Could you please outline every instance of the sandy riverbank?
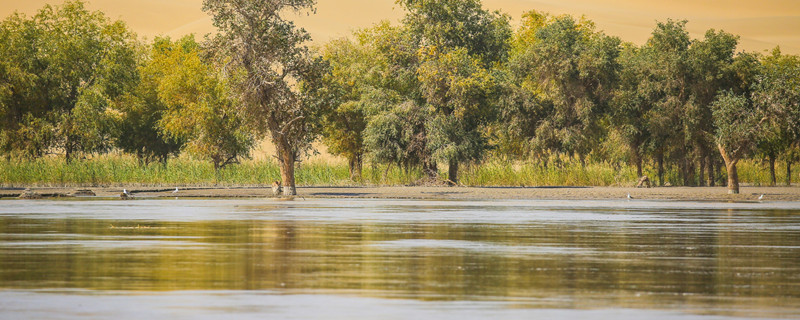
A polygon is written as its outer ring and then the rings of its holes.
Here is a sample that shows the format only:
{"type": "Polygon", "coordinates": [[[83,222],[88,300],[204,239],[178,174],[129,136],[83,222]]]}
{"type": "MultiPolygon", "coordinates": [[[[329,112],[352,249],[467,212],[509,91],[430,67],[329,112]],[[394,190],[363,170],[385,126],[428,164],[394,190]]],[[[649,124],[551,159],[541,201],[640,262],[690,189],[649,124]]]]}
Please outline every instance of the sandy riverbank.
{"type": "MultiPolygon", "coordinates": [[[[739,195],[728,195],[726,187],[672,187],[650,188],[596,187],[423,187],[418,186],[408,187],[298,187],[298,197],[311,198],[368,198],[391,199],[434,199],[457,200],[496,199],[625,199],[628,194],[637,199],[720,201],[755,201],[763,193],[765,201],[800,201],[800,187],[742,187],[739,195]]],[[[194,188],[179,188],[179,192],[173,193],[174,188],[138,188],[132,187],[127,190],[133,193],[134,198],[169,197],[271,197],[271,189],[267,187],[194,188]]],[[[95,193],[97,197],[118,197],[123,189],[118,187],[100,187],[96,188],[33,188],[32,192],[48,197],[71,196],[79,189],[88,189],[95,193]]],[[[18,189],[0,189],[0,198],[17,198],[24,190],[18,189]]]]}

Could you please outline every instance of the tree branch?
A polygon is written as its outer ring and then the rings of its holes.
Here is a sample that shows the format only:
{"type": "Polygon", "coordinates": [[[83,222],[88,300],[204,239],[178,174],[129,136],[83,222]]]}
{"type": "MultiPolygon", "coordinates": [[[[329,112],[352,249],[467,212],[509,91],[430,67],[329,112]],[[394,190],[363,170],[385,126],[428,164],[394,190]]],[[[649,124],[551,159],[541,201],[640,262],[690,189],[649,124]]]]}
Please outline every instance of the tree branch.
{"type": "Polygon", "coordinates": [[[305,118],[305,116],[299,116],[289,121],[279,133],[281,136],[285,136],[288,131],[290,128],[290,126],[296,121],[305,118]]]}

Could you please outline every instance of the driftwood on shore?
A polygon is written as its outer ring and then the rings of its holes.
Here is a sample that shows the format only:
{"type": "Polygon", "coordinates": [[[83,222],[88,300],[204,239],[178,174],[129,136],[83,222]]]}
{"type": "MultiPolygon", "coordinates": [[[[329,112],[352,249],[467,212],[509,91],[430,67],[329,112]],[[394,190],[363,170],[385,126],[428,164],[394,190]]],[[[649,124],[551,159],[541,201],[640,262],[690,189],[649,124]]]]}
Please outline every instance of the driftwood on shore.
{"type": "Polygon", "coordinates": [[[637,186],[636,184],[636,188],[651,188],[652,186],[650,180],[648,176],[642,176],[639,180],[637,186]]]}
{"type": "Polygon", "coordinates": [[[282,186],[281,182],[276,180],[272,184],[272,195],[275,196],[280,196],[282,193],[282,186]]]}

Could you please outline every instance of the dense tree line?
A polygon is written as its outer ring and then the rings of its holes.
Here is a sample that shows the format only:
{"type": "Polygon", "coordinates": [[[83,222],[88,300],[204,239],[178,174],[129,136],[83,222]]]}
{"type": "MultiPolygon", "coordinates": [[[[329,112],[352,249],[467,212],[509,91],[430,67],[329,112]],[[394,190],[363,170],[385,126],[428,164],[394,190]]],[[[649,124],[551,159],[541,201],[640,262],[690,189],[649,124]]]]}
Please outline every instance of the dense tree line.
{"type": "Polygon", "coordinates": [[[767,159],[775,184],[775,161],[786,162],[788,185],[800,142],[800,57],[781,53],[778,48],[767,54],[737,52],[738,36],[711,29],[700,39],[690,39],[685,20],[658,22],[646,44],[638,46],[600,32],[591,21],[530,11],[523,16],[519,27],[514,31],[506,14],[484,10],[479,0],[396,0],[407,14],[398,26],[383,22],[325,44],[317,51],[308,48],[310,36],[283,15],[292,12],[313,12],[314,1],[204,0],[204,6],[219,32],[198,44],[191,35],[177,40],[160,37],[143,44],[124,24],[87,9],[81,1],[69,1],[58,7],[46,6],[30,18],[16,13],[0,22],[0,148],[6,157],[63,154],[67,162],[84,155],[119,150],[136,155],[144,163],[165,160],[184,151],[207,159],[218,169],[247,157],[254,141],[267,137],[275,147],[286,194],[294,194],[294,166],[320,137],[333,153],[349,159],[351,178],[358,181],[365,161],[421,170],[429,181],[437,181],[440,166],[447,165],[449,183],[458,183],[459,168],[491,157],[534,161],[557,166],[558,155],[585,161],[629,162],[641,177],[644,167],[652,163],[659,184],[665,184],[665,167],[677,168],[684,185],[714,185],[727,176],[729,192],[738,192],[736,163],[747,158],[767,159]]]}

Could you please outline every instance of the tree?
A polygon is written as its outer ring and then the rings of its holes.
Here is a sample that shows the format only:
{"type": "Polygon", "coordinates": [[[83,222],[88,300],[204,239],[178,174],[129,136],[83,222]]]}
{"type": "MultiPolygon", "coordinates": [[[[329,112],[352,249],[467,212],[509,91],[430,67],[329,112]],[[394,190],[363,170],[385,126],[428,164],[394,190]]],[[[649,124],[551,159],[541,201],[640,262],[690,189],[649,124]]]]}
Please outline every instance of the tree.
{"type": "Polygon", "coordinates": [[[739,194],[739,185],[737,167],[738,162],[751,152],[755,145],[756,139],[760,132],[764,119],[752,102],[746,95],[738,95],[731,92],[727,92],[719,95],[712,105],[715,130],[715,140],[718,148],[725,162],[728,178],[728,194],[739,194]]]}
{"type": "Polygon", "coordinates": [[[483,9],[480,0],[395,0],[408,12],[403,21],[410,32],[421,40],[421,47],[434,47],[440,52],[445,52],[453,48],[461,48],[466,49],[468,55],[477,57],[487,64],[507,60],[508,42],[512,34],[509,23],[510,18],[498,11],[492,12],[483,9]]]}
{"type": "Polygon", "coordinates": [[[113,114],[109,112],[111,103],[134,85],[136,80],[136,41],[134,35],[122,21],[111,21],[100,12],[89,12],[82,1],[68,1],[57,7],[46,6],[29,20],[17,13],[3,22],[3,41],[7,43],[2,54],[6,58],[6,72],[11,76],[5,90],[6,99],[4,117],[4,149],[25,149],[28,154],[38,156],[51,149],[63,150],[68,162],[78,153],[87,153],[106,150],[111,145],[113,114]]]}
{"type": "Polygon", "coordinates": [[[158,124],[162,132],[168,134],[173,140],[186,141],[185,149],[191,153],[210,160],[218,170],[247,156],[254,140],[251,133],[244,125],[244,119],[237,113],[226,78],[216,70],[212,63],[201,58],[202,50],[190,34],[173,43],[169,39],[161,38],[156,40],[153,60],[148,67],[149,71],[158,74],[157,83],[158,99],[165,106],[164,113],[158,124]]]}
{"type": "Polygon", "coordinates": [[[644,69],[641,75],[641,82],[638,86],[645,103],[649,105],[643,119],[648,129],[649,137],[646,147],[647,153],[655,159],[659,184],[664,186],[664,164],[670,157],[678,162],[683,169],[684,177],[686,179],[686,155],[689,151],[686,142],[685,125],[686,106],[692,97],[688,86],[691,82],[691,73],[687,56],[691,41],[685,27],[686,21],[677,21],[669,20],[664,23],[659,22],[645,45],[641,48],[643,57],[644,69]]]}
{"type": "Polygon", "coordinates": [[[578,155],[582,161],[597,143],[603,132],[601,121],[608,108],[618,78],[620,45],[619,39],[607,36],[600,32],[595,32],[593,23],[584,20],[576,21],[570,16],[549,17],[535,12],[526,14],[522,29],[518,33],[509,63],[512,75],[526,90],[530,90],[546,103],[540,105],[549,109],[539,113],[544,117],[537,120],[532,141],[539,149],[578,155]]]}
{"type": "Polygon", "coordinates": [[[295,164],[302,152],[306,151],[319,132],[324,108],[322,101],[314,98],[325,66],[319,58],[313,58],[305,43],[311,39],[305,30],[296,28],[294,24],[281,16],[288,11],[299,11],[313,8],[314,0],[294,0],[290,1],[270,0],[261,1],[251,0],[204,0],[203,10],[210,14],[219,32],[210,42],[210,47],[220,60],[227,63],[226,69],[231,73],[234,90],[238,95],[240,111],[249,122],[251,127],[261,136],[268,134],[276,149],[285,195],[295,195],[295,164]]]}
{"type": "Polygon", "coordinates": [[[637,176],[643,176],[643,163],[646,147],[651,138],[650,130],[643,118],[653,107],[653,102],[646,89],[642,84],[647,68],[647,57],[644,53],[645,51],[630,44],[625,44],[619,59],[620,63],[619,84],[613,96],[610,115],[611,124],[626,145],[631,159],[637,170],[637,176]]]}
{"type": "Polygon", "coordinates": [[[506,60],[511,32],[507,16],[483,10],[479,0],[438,0],[434,1],[398,0],[397,2],[409,12],[403,20],[414,36],[418,37],[421,47],[419,51],[420,61],[417,71],[422,95],[432,114],[425,124],[435,159],[447,161],[449,165],[449,180],[457,184],[459,162],[481,159],[487,148],[487,137],[483,130],[495,113],[492,94],[494,83],[489,71],[496,64],[506,60]]]}
{"type": "Polygon", "coordinates": [[[425,124],[430,117],[430,110],[426,106],[421,91],[417,71],[421,62],[417,51],[420,46],[420,39],[412,34],[406,26],[392,26],[387,22],[382,22],[371,28],[357,32],[356,37],[360,46],[366,50],[369,68],[367,72],[361,77],[360,98],[367,120],[367,125],[363,133],[365,145],[371,160],[377,163],[395,164],[407,170],[413,167],[420,167],[427,180],[435,180],[438,176],[437,164],[433,159],[428,137],[429,133],[425,124]]]}
{"type": "Polygon", "coordinates": [[[51,123],[43,120],[48,111],[42,92],[38,87],[39,77],[43,69],[42,64],[36,63],[32,58],[36,56],[37,49],[35,45],[41,37],[39,30],[32,19],[28,19],[19,13],[15,13],[4,20],[0,24],[0,146],[7,157],[13,152],[33,157],[41,156],[49,147],[52,143],[54,130],[51,123]]]}
{"type": "Polygon", "coordinates": [[[446,53],[431,52],[432,57],[426,57],[418,72],[424,97],[433,110],[433,116],[427,123],[430,144],[435,159],[446,161],[449,165],[448,178],[452,183],[458,183],[458,171],[460,162],[480,160],[488,147],[488,140],[482,129],[496,115],[493,107],[495,80],[481,65],[479,60],[470,56],[465,49],[459,48],[446,53]]]}
{"type": "Polygon", "coordinates": [[[711,105],[718,93],[725,90],[734,90],[739,93],[743,91],[734,87],[738,86],[736,75],[733,67],[736,47],[738,43],[738,36],[721,31],[711,29],[706,32],[703,41],[697,40],[693,41],[687,53],[690,60],[691,76],[690,88],[692,97],[687,105],[687,109],[684,117],[686,124],[686,140],[691,143],[696,157],[699,162],[700,184],[705,183],[703,177],[707,167],[708,185],[714,185],[714,156],[713,129],[711,105]]]}
{"type": "Polygon", "coordinates": [[[323,131],[323,140],[331,154],[344,156],[348,161],[351,180],[357,181],[361,179],[363,162],[366,149],[363,135],[368,121],[366,114],[368,107],[366,91],[370,89],[369,85],[372,81],[363,78],[374,74],[371,70],[374,62],[369,58],[369,53],[365,47],[346,38],[330,41],[323,47],[322,56],[330,66],[330,72],[325,75],[326,89],[332,94],[327,98],[331,106],[330,112],[325,115],[325,125],[323,131]]]}
{"type": "MultiPolygon", "coordinates": [[[[757,155],[767,160],[770,173],[770,185],[774,187],[777,183],[777,180],[775,168],[776,161],[781,154],[787,151],[790,145],[790,137],[773,121],[764,124],[760,134],[757,137],[756,146],[755,150],[757,155]]],[[[788,165],[790,171],[791,165],[788,165]]]]}
{"type": "Polygon", "coordinates": [[[177,155],[185,143],[184,139],[178,139],[163,130],[161,122],[168,108],[166,104],[159,98],[159,83],[163,80],[166,66],[165,60],[173,49],[173,44],[168,38],[156,38],[148,49],[142,49],[140,54],[141,60],[138,67],[139,79],[137,86],[122,96],[115,102],[114,107],[119,113],[116,126],[118,131],[115,141],[116,146],[125,152],[134,154],[144,165],[156,160],[165,165],[170,155],[177,155]]]}
{"type": "Polygon", "coordinates": [[[766,126],[772,134],[761,139],[760,147],[770,155],[781,152],[787,164],[787,184],[791,184],[791,163],[797,159],[796,147],[800,144],[800,57],[782,54],[779,48],[775,48],[770,55],[763,58],[761,71],[753,84],[753,102],[761,109],[765,110],[770,120],[766,126]]]}

